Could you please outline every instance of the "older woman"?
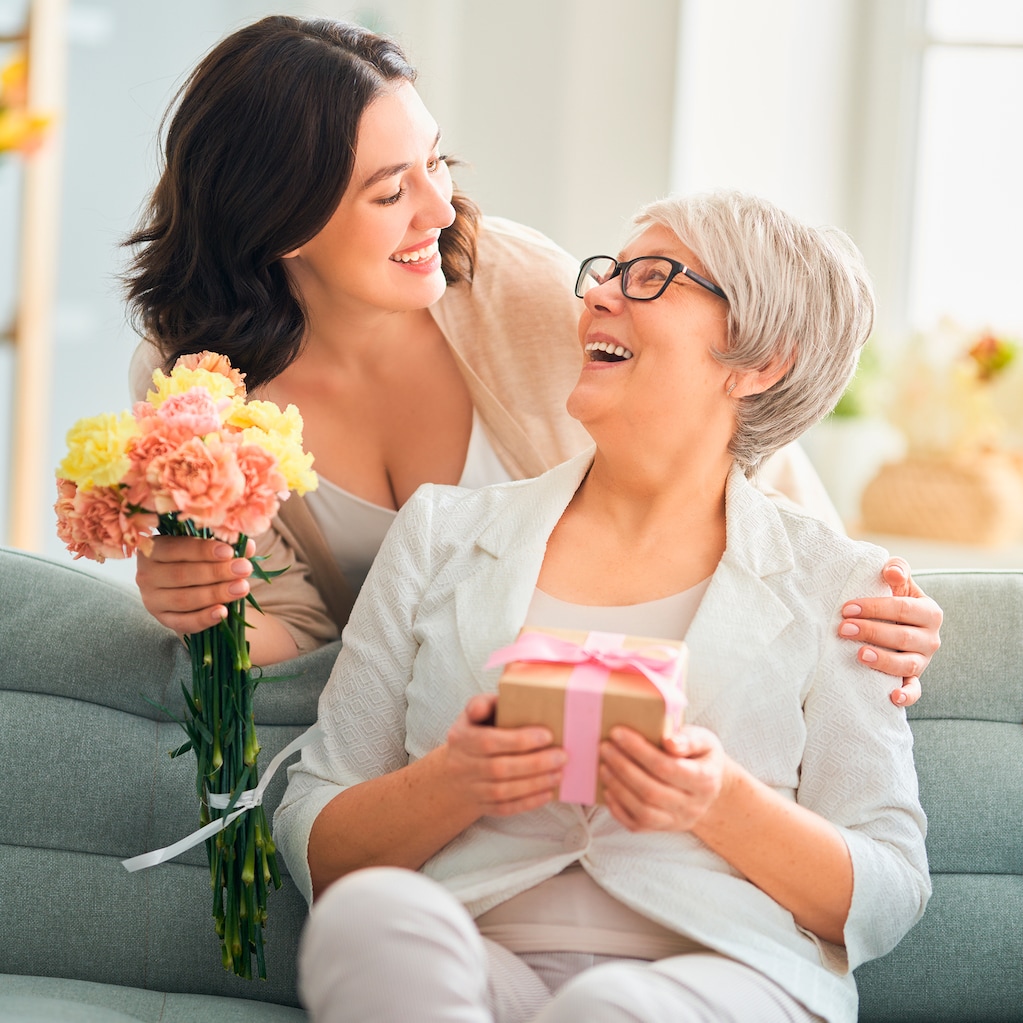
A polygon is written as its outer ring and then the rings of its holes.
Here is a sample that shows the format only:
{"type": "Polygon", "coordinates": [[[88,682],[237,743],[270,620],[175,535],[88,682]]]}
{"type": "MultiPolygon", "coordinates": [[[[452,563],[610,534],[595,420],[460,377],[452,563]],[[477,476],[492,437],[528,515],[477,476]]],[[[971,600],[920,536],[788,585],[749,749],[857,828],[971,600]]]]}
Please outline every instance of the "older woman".
{"type": "Polygon", "coordinates": [[[920,916],[930,891],[906,715],[883,698],[884,681],[843,656],[831,620],[844,598],[873,589],[885,553],[838,535],[800,511],[773,503],[749,483],[761,460],[828,412],[846,385],[873,320],[873,297],[859,255],[843,234],[807,228],[763,201],[731,193],[655,203],[641,212],[622,254],[585,260],[580,273],[582,370],[568,407],[597,443],[595,449],[533,480],[473,492],[426,486],[403,508],[359,599],[319,712],[325,735],[293,770],[275,829],[293,876],[313,905],[301,957],[302,993],[315,1020],[855,1020],[854,966],[889,950],[920,916]],[[523,623],[686,639],[690,654],[688,723],[660,748],[622,727],[600,751],[606,807],[584,808],[555,801],[565,755],[544,727],[493,728],[496,672],[483,669],[489,652],[510,643],[523,623]]]}

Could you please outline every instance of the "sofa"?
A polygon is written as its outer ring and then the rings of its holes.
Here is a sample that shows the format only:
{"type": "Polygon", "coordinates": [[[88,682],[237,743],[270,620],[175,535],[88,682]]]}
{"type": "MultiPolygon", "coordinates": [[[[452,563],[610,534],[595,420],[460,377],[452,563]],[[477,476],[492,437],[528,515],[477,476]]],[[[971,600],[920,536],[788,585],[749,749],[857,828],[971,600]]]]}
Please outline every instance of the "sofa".
{"type": "MultiPolygon", "coordinates": [[[[197,827],[192,757],[170,759],[167,752],[181,743],[180,727],[158,707],[177,712],[189,670],[182,644],[147,615],[132,590],[66,563],[0,547],[0,1021],[244,1021],[250,1023],[305,1020],[296,995],[296,948],[307,907],[289,880],[269,897],[266,981],[243,981],[222,969],[211,917],[209,879],[201,844],[168,864],[129,874],[120,860],[176,841],[197,827]]],[[[856,971],[864,1021],[1023,1021],[1023,572],[921,572],[921,582],[946,610],[942,647],[924,678],[924,699],[911,711],[922,797],[930,822],[928,846],[935,890],[926,915],[893,953],[856,971]]],[[[264,764],[315,719],[316,701],[336,654],[336,645],[273,668],[257,692],[256,716],[264,764]]],[[[286,784],[282,770],[268,788],[265,804],[271,814],[286,784]]]]}

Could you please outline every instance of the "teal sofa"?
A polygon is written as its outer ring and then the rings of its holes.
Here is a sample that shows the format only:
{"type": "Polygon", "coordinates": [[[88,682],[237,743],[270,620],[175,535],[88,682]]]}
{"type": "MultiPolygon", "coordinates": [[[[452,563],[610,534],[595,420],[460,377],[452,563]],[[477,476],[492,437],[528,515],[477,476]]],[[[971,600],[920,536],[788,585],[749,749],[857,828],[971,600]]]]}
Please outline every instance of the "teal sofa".
{"type": "MultiPolygon", "coordinates": [[[[196,827],[192,759],[166,755],[181,740],[178,727],[153,705],[178,709],[188,669],[181,644],[146,615],[133,592],[66,564],[0,547],[0,1021],[246,1021],[304,1021],[295,993],[295,953],[306,907],[286,875],[284,888],[269,895],[266,982],[241,980],[222,970],[210,913],[209,880],[201,845],[169,864],[129,875],[119,860],[175,841],[196,827]]],[[[857,971],[863,1021],[1023,1021],[1023,573],[926,573],[922,583],[945,608],[944,642],[925,678],[925,697],[912,712],[922,796],[930,821],[928,843],[935,895],[923,919],[892,954],[857,971]]],[[[290,662],[279,671],[295,677],[259,687],[257,721],[264,763],[315,719],[316,700],[336,655],[336,646],[290,662]]],[[[284,791],[283,770],[269,787],[266,803],[270,814],[284,791]]]]}

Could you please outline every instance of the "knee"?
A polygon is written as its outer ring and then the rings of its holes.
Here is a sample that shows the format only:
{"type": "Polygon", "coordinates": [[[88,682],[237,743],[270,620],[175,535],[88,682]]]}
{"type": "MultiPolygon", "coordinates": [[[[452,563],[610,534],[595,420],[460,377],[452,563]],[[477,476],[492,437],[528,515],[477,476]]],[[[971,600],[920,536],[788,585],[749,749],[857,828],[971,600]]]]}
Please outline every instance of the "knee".
{"type": "Polygon", "coordinates": [[[372,950],[421,946],[471,947],[479,958],[483,957],[481,939],[469,914],[459,901],[438,883],[420,873],[400,868],[374,867],[353,872],[334,883],[313,903],[302,938],[302,956],[307,959],[322,950],[335,957],[341,951],[353,961],[372,950]]]}
{"type": "Polygon", "coordinates": [[[310,911],[303,938],[304,943],[314,946],[325,940],[335,949],[346,941],[352,941],[361,946],[371,943],[372,938],[418,917],[437,914],[447,895],[435,882],[413,871],[388,867],[372,867],[353,872],[330,885],[314,903],[310,911]]]}

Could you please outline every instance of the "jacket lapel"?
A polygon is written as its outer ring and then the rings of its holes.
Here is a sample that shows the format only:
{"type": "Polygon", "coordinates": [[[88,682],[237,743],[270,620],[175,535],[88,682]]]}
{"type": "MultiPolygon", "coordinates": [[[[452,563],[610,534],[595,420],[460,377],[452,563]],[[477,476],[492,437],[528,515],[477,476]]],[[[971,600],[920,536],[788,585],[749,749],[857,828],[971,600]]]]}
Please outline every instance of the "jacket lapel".
{"type": "Polygon", "coordinates": [[[523,624],[534,591],[546,548],[547,540],[585,475],[593,458],[589,450],[535,479],[489,489],[495,499],[491,515],[485,520],[475,541],[469,569],[454,591],[457,636],[463,653],[481,691],[493,691],[500,670],[485,671],[483,666],[493,651],[512,642],[523,624]]]}
{"type": "Polygon", "coordinates": [[[688,719],[698,724],[714,704],[733,688],[731,684],[761,674],[768,650],[792,620],[792,613],[777,595],[770,577],[791,571],[794,563],[791,546],[775,505],[747,481],[740,469],[732,468],[726,491],[726,549],[686,636],[690,659],[688,719]]]}

